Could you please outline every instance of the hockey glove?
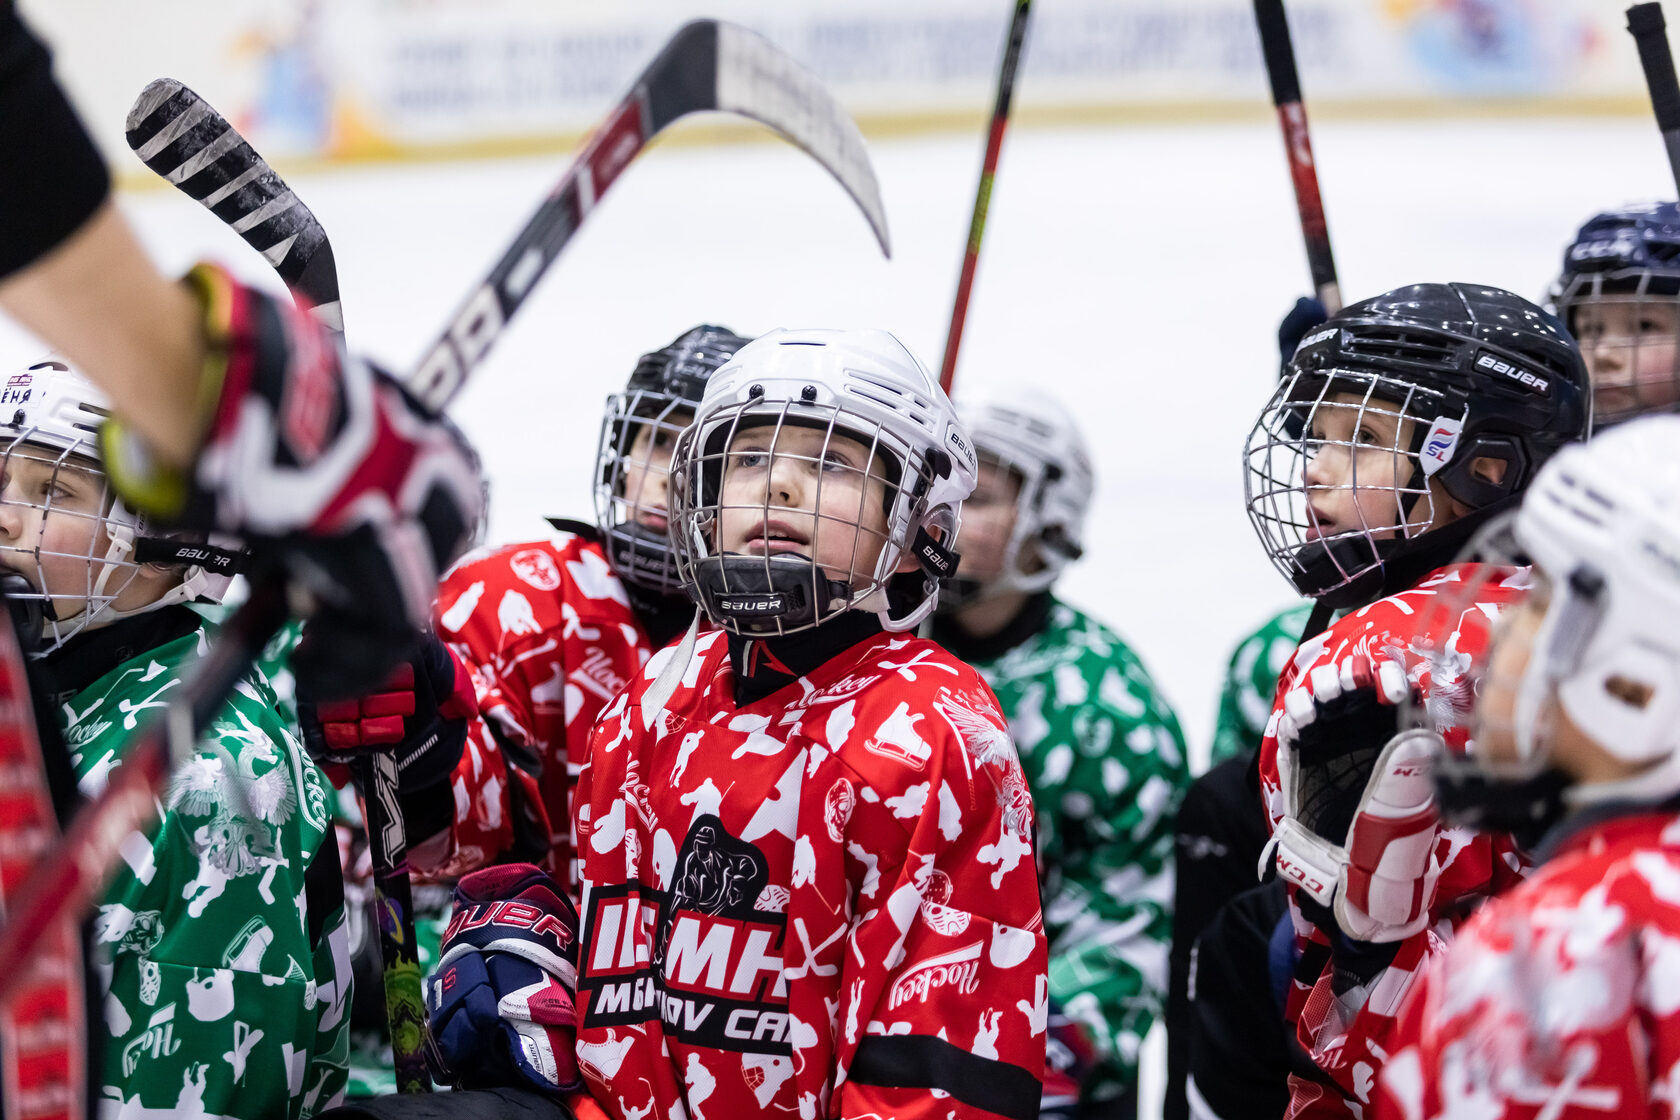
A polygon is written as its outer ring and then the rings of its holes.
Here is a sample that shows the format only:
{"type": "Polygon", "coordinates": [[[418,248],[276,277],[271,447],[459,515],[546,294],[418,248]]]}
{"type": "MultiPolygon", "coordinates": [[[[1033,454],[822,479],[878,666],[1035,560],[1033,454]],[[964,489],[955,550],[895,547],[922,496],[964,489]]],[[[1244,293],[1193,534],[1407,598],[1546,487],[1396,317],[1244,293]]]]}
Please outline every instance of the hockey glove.
{"type": "Polygon", "coordinates": [[[1386,943],[1405,939],[1428,925],[1439,869],[1433,856],[1439,821],[1431,775],[1441,739],[1430,730],[1398,728],[1397,707],[1412,691],[1403,666],[1397,661],[1357,654],[1337,664],[1319,666],[1285,694],[1277,729],[1278,763],[1285,799],[1285,817],[1274,836],[1279,875],[1297,889],[1303,915],[1323,926],[1329,916],[1344,935],[1358,941],[1386,943]]]}
{"type": "MultiPolygon", "coordinates": [[[[471,674],[446,644],[431,634],[422,636],[409,655],[374,691],[350,699],[324,700],[317,695],[313,684],[299,681],[297,696],[298,720],[306,752],[341,786],[350,778],[344,767],[377,749],[394,756],[405,824],[414,838],[428,837],[447,827],[455,810],[448,782],[463,751],[469,720],[479,711],[471,674]]],[[[312,640],[313,621],[304,627],[304,643],[312,640]]]]}
{"type": "Polygon", "coordinates": [[[1298,298],[1295,304],[1280,322],[1277,333],[1281,367],[1288,367],[1302,338],[1313,329],[1327,321],[1329,317],[1325,305],[1315,297],[1305,296],[1298,298]]]}
{"type": "Polygon", "coordinates": [[[456,887],[454,915],[445,933],[437,969],[427,980],[428,1052],[439,1081],[465,1088],[516,1086],[563,1093],[582,1087],[574,1052],[577,1018],[575,1010],[577,915],[574,907],[548,875],[530,864],[509,864],[484,869],[462,878],[456,887]]]}
{"type": "Polygon", "coordinates": [[[406,648],[411,634],[426,625],[438,575],[475,529],[483,499],[475,457],[456,428],[423,410],[391,377],[343,352],[338,339],[291,303],[246,287],[215,266],[199,265],[184,281],[201,305],[209,354],[200,389],[205,433],[195,464],[183,472],[158,462],[138,436],[113,417],[100,432],[104,464],[115,490],[131,508],[163,524],[233,533],[249,541],[257,568],[279,568],[312,600],[315,640],[297,650],[292,666],[296,676],[346,696],[377,684],[406,648]]]}

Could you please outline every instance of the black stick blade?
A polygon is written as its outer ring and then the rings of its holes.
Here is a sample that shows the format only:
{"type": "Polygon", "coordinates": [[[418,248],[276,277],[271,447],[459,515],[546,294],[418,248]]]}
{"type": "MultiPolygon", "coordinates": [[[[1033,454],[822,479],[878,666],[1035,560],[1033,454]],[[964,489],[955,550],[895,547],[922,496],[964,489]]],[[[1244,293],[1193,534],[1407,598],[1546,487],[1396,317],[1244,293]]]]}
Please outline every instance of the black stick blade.
{"type": "Polygon", "coordinates": [[[316,315],[334,329],[343,330],[336,270],[324,230],[311,211],[227,120],[194,91],[174,79],[158,79],[143,89],[127,117],[126,138],[130,147],[151,170],[208,209],[267,259],[284,281],[310,303],[316,315]]]}

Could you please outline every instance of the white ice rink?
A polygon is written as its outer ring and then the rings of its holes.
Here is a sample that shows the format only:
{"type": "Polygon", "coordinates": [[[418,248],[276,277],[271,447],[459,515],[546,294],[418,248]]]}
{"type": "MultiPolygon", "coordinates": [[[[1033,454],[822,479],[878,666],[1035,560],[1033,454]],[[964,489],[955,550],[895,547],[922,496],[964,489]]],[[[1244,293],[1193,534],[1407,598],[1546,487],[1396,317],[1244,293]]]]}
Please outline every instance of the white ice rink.
{"type": "MultiPolygon", "coordinates": [[[[1139,651],[1180,713],[1197,758],[1207,749],[1222,665],[1233,642],[1291,596],[1285,581],[1266,563],[1243,511],[1240,448],[1276,372],[1275,323],[1307,284],[1307,274],[1277,130],[1270,124],[1019,130],[1005,144],[957,387],[1021,380],[1061,399],[1083,419],[1100,468],[1088,558],[1063,581],[1062,593],[1113,623],[1139,651]]],[[[872,145],[893,235],[895,259],[883,262],[851,203],[814,163],[783,144],[654,150],[623,177],[463,396],[455,413],[482,450],[493,482],[492,542],[544,533],[543,514],[591,518],[589,483],[603,396],[621,385],[636,357],[702,320],[752,334],[777,326],[872,325],[896,330],[930,365],[938,365],[980,154],[979,135],[883,141],[872,145]]],[[[1579,221],[1608,204],[1674,195],[1656,128],[1649,120],[1569,120],[1318,124],[1315,139],[1344,293],[1352,300],[1421,279],[1489,282],[1536,298],[1555,274],[1564,243],[1579,221]]],[[[293,177],[293,185],[330,231],[340,264],[347,327],[353,346],[405,369],[565,165],[555,157],[491,163],[389,166],[293,177]]],[[[265,263],[207,213],[172,191],[153,191],[124,200],[149,245],[171,271],[209,255],[262,282],[274,283],[265,263]]],[[[41,352],[0,320],[0,361],[21,366],[41,352]]]]}
{"type": "MultiPolygon", "coordinates": [[[[1198,758],[1210,737],[1220,670],[1232,643],[1291,595],[1264,557],[1243,512],[1240,448],[1276,370],[1275,323],[1308,281],[1277,129],[1262,124],[1019,130],[1006,140],[956,387],[1017,380],[1041,387],[1076,411],[1095,450],[1100,474],[1087,559],[1064,579],[1063,594],[1112,622],[1138,650],[1180,713],[1198,758]]],[[[874,325],[897,331],[931,366],[938,366],[980,154],[980,138],[943,136],[873,143],[894,243],[893,261],[881,260],[862,218],[817,165],[784,144],[657,148],[629,171],[579,235],[459,402],[456,414],[483,452],[493,484],[492,542],[543,533],[543,514],[591,518],[589,481],[603,396],[621,385],[636,357],[702,320],[752,334],[777,326],[874,325]]],[[[1596,208],[1674,193],[1651,121],[1589,119],[1402,123],[1321,123],[1315,128],[1321,178],[1344,291],[1351,300],[1417,280],[1487,281],[1536,298],[1555,273],[1567,235],[1596,208]]],[[[384,166],[292,177],[332,237],[340,266],[347,328],[354,346],[405,369],[565,166],[561,157],[465,164],[384,166]]],[[[209,214],[175,192],[160,189],[124,199],[151,249],[171,271],[208,255],[263,283],[276,283],[265,263],[209,214]]],[[[41,351],[0,319],[0,362],[26,364],[41,351]]]]}

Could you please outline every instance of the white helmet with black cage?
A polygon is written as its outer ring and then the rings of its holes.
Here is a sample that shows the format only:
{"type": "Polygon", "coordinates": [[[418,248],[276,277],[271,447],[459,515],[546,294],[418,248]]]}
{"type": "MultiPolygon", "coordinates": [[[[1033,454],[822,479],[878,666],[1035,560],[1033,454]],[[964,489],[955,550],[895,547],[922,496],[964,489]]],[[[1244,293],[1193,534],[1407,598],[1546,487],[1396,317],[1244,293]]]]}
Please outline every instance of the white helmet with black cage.
{"type": "Polygon", "coordinates": [[[1017,387],[962,398],[957,404],[958,414],[981,462],[993,464],[1018,482],[1013,525],[994,577],[983,582],[965,578],[961,568],[945,587],[944,604],[956,607],[991,594],[1009,591],[1038,592],[1052,585],[1068,565],[1083,555],[1085,526],[1093,496],[1095,477],[1090,451],[1077,423],[1067,410],[1041,392],[1017,387]]]}
{"type": "Polygon", "coordinates": [[[713,621],[726,630],[758,638],[807,630],[852,609],[876,613],[887,630],[904,631],[916,627],[936,606],[939,583],[953,568],[961,505],[977,479],[975,453],[939,383],[902,343],[886,330],[775,330],[742,348],[711,377],[693,424],[680,437],[672,462],[672,544],[683,583],[713,621]]]}
{"type": "Polygon", "coordinates": [[[8,597],[40,615],[42,634],[33,652],[47,654],[84,630],[142,612],[191,601],[219,602],[239,565],[241,553],[195,535],[163,534],[126,507],[108,486],[99,455],[96,432],[111,412],[103,392],[59,359],[48,359],[7,377],[0,396],[0,566],[19,579],[9,580],[8,597]],[[160,583],[157,593],[134,596],[132,605],[117,606],[143,571],[163,564],[180,575],[160,583]]]}

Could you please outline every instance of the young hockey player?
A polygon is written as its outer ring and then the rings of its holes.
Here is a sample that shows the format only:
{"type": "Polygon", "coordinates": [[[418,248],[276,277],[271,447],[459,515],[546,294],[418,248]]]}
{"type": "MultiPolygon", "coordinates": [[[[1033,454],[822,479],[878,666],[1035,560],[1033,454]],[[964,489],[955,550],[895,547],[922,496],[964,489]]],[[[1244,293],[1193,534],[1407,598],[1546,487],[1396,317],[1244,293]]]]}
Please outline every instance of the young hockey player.
{"type": "Polygon", "coordinates": [[[572,885],[571,795],[590,729],[602,708],[693,615],[693,603],[681,590],[667,538],[667,467],[675,440],[689,422],[710,375],[747,341],[724,328],[702,324],[662,349],[642,356],[621,394],[609,398],[595,470],[597,524],[554,520],[560,535],[472,553],[448,572],[438,590],[433,634],[424,638],[404,687],[383,689],[358,700],[317,707],[308,695],[300,708],[307,742],[318,757],[341,762],[370,747],[396,750],[413,866],[431,878],[451,878],[500,859],[538,862],[572,885]]]}
{"type": "Polygon", "coordinates": [[[1680,205],[1665,202],[1629,206],[1596,215],[1582,226],[1565,252],[1562,272],[1551,292],[1552,304],[1578,342],[1594,386],[1594,429],[1603,429],[1640,414],[1673,410],[1680,405],[1680,205]]]}
{"type": "Polygon", "coordinates": [[[1133,652],[1104,624],[1054,597],[1052,588],[1067,564],[1081,555],[1094,478],[1086,443],[1071,416],[1040,394],[1015,391],[958,407],[979,459],[978,485],[963,507],[963,564],[948,586],[931,637],[976,668],[992,688],[1007,718],[1037,810],[1051,998],[1096,1041],[1103,1059],[1087,1078],[1080,1115],[1136,1114],[1136,1055],[1163,1001],[1170,920],[1172,813],[1188,779],[1184,742],[1176,717],[1133,652]]]}
{"type": "MultiPolygon", "coordinates": [[[[555,520],[559,535],[474,552],[447,573],[439,590],[434,626],[401,689],[389,688],[347,703],[318,705],[306,694],[301,709],[306,744],[323,761],[344,761],[366,748],[396,749],[412,865],[429,879],[452,877],[490,862],[519,858],[546,865],[575,892],[570,823],[572,790],[595,718],[649,658],[693,617],[694,608],[676,575],[667,536],[666,482],[671,448],[691,419],[708,377],[748,340],[719,326],[701,325],[639,359],[623,391],[608,398],[595,469],[596,524],[555,520]]],[[[393,1091],[381,1000],[371,995],[359,999],[350,1095],[363,1097],[393,1091]]],[[[431,968],[446,912],[422,909],[419,898],[433,888],[416,885],[420,965],[431,968]]],[[[376,939],[365,921],[354,959],[361,990],[378,993],[380,969],[376,939]]]]}
{"type": "MultiPolygon", "coordinates": [[[[1442,813],[1481,827],[1521,826],[1544,833],[1530,878],[1479,909],[1414,987],[1393,1037],[1376,1115],[1417,1120],[1438,1116],[1575,1118],[1673,1115],[1680,1093],[1680,738],[1676,633],[1680,604],[1680,418],[1642,418],[1562,453],[1542,470],[1512,524],[1503,552],[1532,562],[1533,590],[1496,619],[1484,674],[1477,674],[1475,730],[1468,758],[1441,762],[1442,813]]],[[[1431,662],[1451,661],[1457,651],[1438,641],[1431,662]]]]}
{"type": "Polygon", "coordinates": [[[583,921],[572,972],[563,905],[527,872],[494,869],[462,882],[456,922],[428,998],[441,1056],[462,1074],[511,1061],[553,1084],[581,1072],[595,1098],[613,1117],[687,1116],[696,1120],[785,1112],[808,1116],[1034,1116],[1039,1108],[1049,1000],[1032,843],[1032,803],[995,701],[979,676],[936,645],[907,635],[934,607],[938,577],[950,573],[959,504],[974,485],[975,454],[933,377],[884,331],[776,331],[744,347],[713,379],[673,458],[671,514],[678,572],[717,629],[662,650],[602,716],[580,781],[576,819],[583,874],[583,921]],[[578,1024],[575,1062],[565,1043],[575,974],[578,1024]],[[483,1008],[501,1008],[504,1033],[484,1026],[483,1008]]]}
{"type": "MultiPolygon", "coordinates": [[[[1280,680],[1279,699],[1261,754],[1261,785],[1272,828],[1277,870],[1288,888],[1299,956],[1286,1002],[1287,1017],[1317,1076],[1291,1076],[1290,1116],[1359,1116],[1392,1043],[1393,1016],[1410,980],[1470,904],[1517,879],[1523,863],[1508,837],[1439,828],[1433,802],[1411,779],[1432,757],[1397,730],[1396,704],[1414,693],[1437,711],[1464,703],[1464,677],[1427,669],[1415,644],[1452,635],[1458,622],[1430,609],[1475,570],[1449,563],[1474,528],[1516,502],[1542,462],[1588,429],[1588,382],[1578,352],[1555,319],[1507,291],[1463,284],[1420,284],[1347,307],[1301,341],[1286,376],[1257,422],[1246,447],[1248,511],[1268,554],[1300,591],[1335,609],[1356,608],[1301,647],[1280,680]]],[[[1495,582],[1463,610],[1492,611],[1521,592],[1495,582]]]]}
{"type": "MultiPolygon", "coordinates": [[[[112,1115],[222,1115],[241,1118],[304,1117],[335,1103],[344,1087],[349,980],[338,856],[330,819],[329,786],[274,712],[275,696],[259,673],[241,682],[195,754],[174,772],[153,840],[133,836],[94,920],[106,1031],[100,1098],[112,1115]]],[[[122,763],[139,718],[170,700],[205,645],[205,624],[187,603],[220,597],[234,556],[198,538],[165,538],[111,497],[94,437],[109,411],[101,393],[62,363],[47,361],[9,377],[0,401],[4,457],[0,504],[0,568],[25,580],[29,589],[12,594],[40,612],[42,634],[37,648],[60,720],[58,728],[83,793],[94,794],[122,763]]]]}

